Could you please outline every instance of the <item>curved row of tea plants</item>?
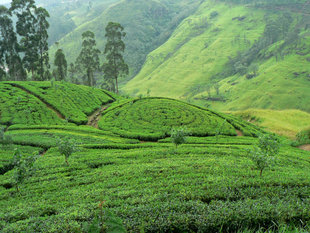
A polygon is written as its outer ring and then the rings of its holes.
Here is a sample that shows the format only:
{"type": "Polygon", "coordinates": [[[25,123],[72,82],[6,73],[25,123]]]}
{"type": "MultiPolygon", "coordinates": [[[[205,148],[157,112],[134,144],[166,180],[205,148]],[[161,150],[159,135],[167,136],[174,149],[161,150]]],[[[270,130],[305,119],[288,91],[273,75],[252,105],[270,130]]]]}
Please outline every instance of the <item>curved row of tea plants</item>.
{"type": "Polygon", "coordinates": [[[137,138],[143,140],[155,140],[169,136],[172,128],[177,127],[185,127],[192,136],[209,136],[218,134],[227,135],[236,135],[235,128],[226,121],[209,111],[204,109],[200,109],[196,107],[180,101],[163,98],[146,98],[138,100],[134,100],[109,110],[105,112],[99,123],[99,128],[105,130],[109,130],[124,137],[131,138],[137,138]]]}
{"type": "Polygon", "coordinates": [[[50,109],[36,97],[20,89],[4,83],[0,83],[0,123],[4,125],[21,124],[29,125],[46,124],[53,124],[55,125],[60,124],[64,124],[65,122],[57,116],[55,112],[50,109]]]}
{"type": "Polygon", "coordinates": [[[23,90],[36,96],[56,110],[65,118],[69,121],[80,125],[82,124],[86,124],[88,120],[87,116],[99,108],[103,105],[114,101],[114,97],[106,91],[100,89],[84,86],[66,83],[67,82],[5,82],[11,85],[18,87],[23,90]]]}

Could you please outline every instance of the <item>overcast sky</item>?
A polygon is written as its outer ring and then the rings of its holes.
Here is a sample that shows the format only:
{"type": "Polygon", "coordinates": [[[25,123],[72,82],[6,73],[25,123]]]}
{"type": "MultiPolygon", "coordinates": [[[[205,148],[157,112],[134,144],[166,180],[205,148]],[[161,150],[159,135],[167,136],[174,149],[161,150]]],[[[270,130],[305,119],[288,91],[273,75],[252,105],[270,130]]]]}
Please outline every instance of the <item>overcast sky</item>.
{"type": "Polygon", "coordinates": [[[0,4],[4,4],[9,3],[12,1],[10,0],[0,0],[0,4]]]}

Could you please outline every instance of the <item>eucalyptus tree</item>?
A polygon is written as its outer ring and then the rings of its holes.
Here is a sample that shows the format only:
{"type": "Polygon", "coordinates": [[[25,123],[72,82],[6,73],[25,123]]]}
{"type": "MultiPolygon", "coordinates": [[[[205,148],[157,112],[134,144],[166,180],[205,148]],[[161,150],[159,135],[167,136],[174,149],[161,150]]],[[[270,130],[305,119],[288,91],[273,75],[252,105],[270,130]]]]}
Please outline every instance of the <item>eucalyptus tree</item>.
{"type": "Polygon", "coordinates": [[[20,39],[19,43],[21,51],[23,54],[23,59],[22,59],[24,67],[29,71],[31,71],[33,76],[37,66],[37,61],[39,60],[38,45],[36,29],[37,21],[35,14],[36,8],[34,0],[13,0],[11,4],[11,8],[10,9],[11,13],[15,14],[17,18],[16,27],[16,31],[20,39]]]}
{"type": "Polygon", "coordinates": [[[82,48],[80,53],[76,60],[76,65],[77,69],[85,75],[86,79],[85,81],[88,86],[94,86],[95,81],[94,78],[94,73],[99,70],[100,66],[100,59],[99,61],[100,50],[96,48],[96,44],[95,35],[92,31],[87,31],[82,34],[82,48]]]}
{"type": "Polygon", "coordinates": [[[54,64],[56,67],[56,80],[64,80],[67,75],[67,61],[64,54],[62,49],[58,49],[55,54],[54,64]]]}
{"type": "Polygon", "coordinates": [[[14,30],[13,22],[11,18],[11,13],[5,6],[0,6],[0,72],[0,76],[6,76],[7,71],[10,79],[16,81],[21,80],[25,80],[26,76],[25,72],[24,72],[20,56],[19,55],[19,46],[17,40],[16,34],[14,30]]]}
{"type": "Polygon", "coordinates": [[[125,45],[122,39],[126,36],[123,26],[118,23],[114,22],[109,22],[105,29],[106,33],[105,36],[107,41],[104,52],[107,62],[104,63],[102,67],[104,73],[104,77],[107,82],[113,80],[115,81],[116,91],[118,94],[118,77],[129,74],[128,66],[125,62],[122,55],[125,49],[125,45]]]}
{"type": "Polygon", "coordinates": [[[48,33],[47,31],[49,27],[49,24],[47,20],[50,16],[47,10],[41,7],[35,9],[36,22],[35,27],[36,38],[38,54],[39,54],[38,61],[38,65],[37,69],[38,75],[39,75],[41,80],[46,80],[47,78],[45,74],[46,72],[50,67],[49,63],[48,46],[48,33]]]}

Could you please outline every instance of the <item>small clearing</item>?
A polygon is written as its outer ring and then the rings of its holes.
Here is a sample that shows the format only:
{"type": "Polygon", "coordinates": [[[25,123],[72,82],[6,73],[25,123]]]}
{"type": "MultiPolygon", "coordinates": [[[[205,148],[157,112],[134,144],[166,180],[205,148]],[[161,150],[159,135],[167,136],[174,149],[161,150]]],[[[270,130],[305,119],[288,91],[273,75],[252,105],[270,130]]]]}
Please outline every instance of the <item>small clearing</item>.
{"type": "Polygon", "coordinates": [[[87,125],[91,126],[98,129],[98,123],[101,117],[101,114],[110,106],[104,105],[106,106],[103,106],[97,110],[91,115],[88,117],[88,121],[87,125]]]}
{"type": "Polygon", "coordinates": [[[306,145],[302,145],[297,148],[307,151],[310,151],[310,144],[304,144],[306,145]]]}

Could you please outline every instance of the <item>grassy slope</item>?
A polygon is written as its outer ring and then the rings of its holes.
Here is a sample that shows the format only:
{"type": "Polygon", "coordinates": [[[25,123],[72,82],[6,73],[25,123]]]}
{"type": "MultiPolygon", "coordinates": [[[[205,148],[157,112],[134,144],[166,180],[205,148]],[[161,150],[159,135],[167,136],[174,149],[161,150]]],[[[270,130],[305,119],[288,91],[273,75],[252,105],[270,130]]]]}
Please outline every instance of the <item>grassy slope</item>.
{"type": "Polygon", "coordinates": [[[251,121],[256,124],[267,129],[267,130],[271,131],[280,135],[286,136],[293,139],[297,133],[301,131],[310,127],[310,114],[299,110],[283,110],[279,111],[275,110],[250,109],[249,109],[248,110],[242,111],[231,112],[232,114],[243,117],[243,119],[251,121]]]}
{"type": "MultiPolygon", "coordinates": [[[[59,47],[63,48],[66,56],[69,62],[74,62],[80,51],[81,45],[81,34],[88,29],[95,33],[98,47],[102,52],[104,50],[105,42],[105,32],[104,30],[109,21],[113,21],[121,23],[124,27],[127,34],[125,40],[126,47],[125,58],[130,67],[131,73],[137,73],[145,60],[145,56],[169,36],[170,28],[173,28],[179,21],[183,14],[186,15],[187,11],[191,12],[190,9],[197,4],[189,0],[184,0],[176,2],[171,0],[167,1],[144,1],[140,0],[136,1],[123,0],[109,5],[109,7],[103,11],[97,16],[90,20],[83,23],[79,22],[77,17],[73,17],[74,20],[81,24],[73,31],[61,39],[59,47]]],[[[56,46],[52,46],[50,49],[50,53],[52,60],[56,50],[56,46]]],[[[72,12],[73,15],[79,15],[78,13],[72,12]]]]}
{"type": "MultiPolygon", "coordinates": [[[[228,5],[223,3],[208,1],[203,4],[197,12],[182,22],[167,42],[163,45],[148,55],[147,60],[139,74],[122,89],[132,94],[146,94],[149,88],[151,96],[167,96],[177,98],[192,98],[196,103],[220,110],[234,110],[250,108],[272,108],[279,109],[296,108],[309,111],[309,101],[310,97],[309,82],[310,67],[306,57],[294,53],[286,56],[278,62],[273,58],[259,62],[259,76],[251,80],[247,80],[244,76],[235,75],[220,82],[220,93],[226,98],[227,102],[214,102],[194,99],[208,95],[205,91],[196,96],[193,87],[206,85],[212,76],[224,69],[229,56],[233,57],[248,46],[243,40],[244,36],[251,42],[259,38],[264,29],[264,20],[265,10],[256,8],[249,8],[238,5],[228,5]],[[203,26],[208,21],[210,26],[201,30],[202,34],[198,35],[199,31],[196,27],[203,26]],[[209,17],[212,11],[216,11],[220,14],[213,20],[209,17]],[[231,19],[240,16],[247,16],[242,22],[231,19]],[[292,73],[305,73],[297,76],[292,73]],[[238,35],[240,40],[236,42],[238,35]]],[[[309,44],[309,37],[305,37],[304,44],[309,44]]],[[[216,91],[212,90],[213,96],[216,91]]]]}

